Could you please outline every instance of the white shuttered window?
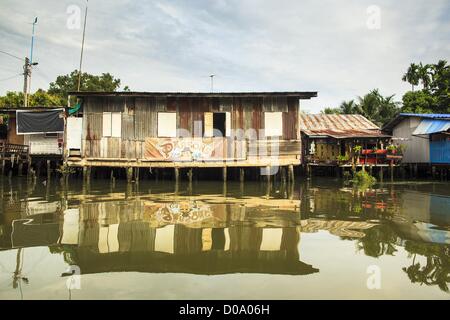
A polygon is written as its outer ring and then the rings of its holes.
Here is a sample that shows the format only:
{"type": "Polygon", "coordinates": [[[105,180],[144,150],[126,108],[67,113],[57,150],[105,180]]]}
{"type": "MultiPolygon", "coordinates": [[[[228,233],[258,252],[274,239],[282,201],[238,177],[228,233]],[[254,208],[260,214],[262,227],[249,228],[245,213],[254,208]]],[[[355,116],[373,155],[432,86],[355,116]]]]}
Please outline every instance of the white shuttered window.
{"type": "Polygon", "coordinates": [[[176,137],[176,113],[172,112],[171,113],[167,112],[159,112],[158,115],[158,137],[176,137]]]}
{"type": "Polygon", "coordinates": [[[282,136],[282,112],[266,112],[264,113],[265,119],[265,135],[268,136],[282,136]]]}
{"type": "Polygon", "coordinates": [[[103,112],[103,137],[121,137],[121,113],[119,112],[103,112]]]}

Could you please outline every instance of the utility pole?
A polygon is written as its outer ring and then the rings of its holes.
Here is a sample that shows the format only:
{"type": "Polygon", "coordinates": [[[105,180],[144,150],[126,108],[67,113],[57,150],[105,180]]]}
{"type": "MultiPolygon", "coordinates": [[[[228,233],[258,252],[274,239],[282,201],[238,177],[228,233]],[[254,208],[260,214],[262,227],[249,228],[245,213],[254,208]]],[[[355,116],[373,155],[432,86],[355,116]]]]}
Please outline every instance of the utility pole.
{"type": "MultiPolygon", "coordinates": [[[[82,63],[84,47],[85,36],[86,24],[87,19],[88,5],[86,4],[84,21],[83,34],[82,38],[82,42],[80,58],[79,70],[78,81],[77,91],[80,91],[81,82],[82,68],[82,63]]],[[[87,2],[88,4],[88,1],[87,2]]]]}
{"type": "Polygon", "coordinates": [[[37,22],[37,18],[36,16],[32,24],[33,25],[32,30],[31,46],[30,53],[30,58],[26,57],[25,58],[24,67],[23,65],[24,74],[23,72],[24,78],[24,86],[23,90],[24,96],[24,107],[28,107],[28,91],[31,86],[31,74],[32,66],[34,66],[38,64],[37,62],[33,62],[33,50],[34,42],[35,26],[37,22]]]}
{"type": "Polygon", "coordinates": [[[23,76],[24,74],[24,85],[23,89],[24,97],[24,107],[27,107],[28,105],[28,79],[31,73],[31,65],[28,57],[25,57],[25,63],[23,67],[24,71],[23,76]]]}
{"type": "MultiPolygon", "coordinates": [[[[32,89],[31,88],[31,74],[32,66],[38,64],[33,62],[33,56],[34,40],[35,30],[35,26],[37,23],[38,19],[36,16],[32,24],[32,36],[31,41],[30,58],[28,62],[27,73],[28,82],[27,89],[28,90],[32,89]]],[[[27,105],[27,101],[25,97],[25,102],[27,105]]],[[[27,93],[25,96],[27,97],[27,93]]]]}

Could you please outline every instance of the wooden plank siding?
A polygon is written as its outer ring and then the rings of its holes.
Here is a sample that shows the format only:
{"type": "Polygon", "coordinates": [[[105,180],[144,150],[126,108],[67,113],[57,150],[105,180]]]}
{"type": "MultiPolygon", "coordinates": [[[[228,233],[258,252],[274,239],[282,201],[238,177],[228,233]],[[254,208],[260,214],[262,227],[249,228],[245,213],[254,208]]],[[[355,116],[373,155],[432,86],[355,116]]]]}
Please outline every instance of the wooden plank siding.
{"type": "MultiPolygon", "coordinates": [[[[187,97],[132,96],[128,97],[118,96],[90,96],[84,98],[83,113],[83,124],[82,153],[85,158],[118,158],[132,160],[143,159],[145,142],[146,138],[157,138],[158,118],[158,112],[177,112],[177,128],[187,130],[193,137],[194,129],[200,130],[198,133],[203,134],[204,112],[230,112],[231,118],[231,129],[255,130],[258,139],[264,141],[257,144],[264,143],[266,137],[259,133],[264,127],[264,112],[282,112],[283,129],[280,147],[280,154],[287,155],[300,155],[300,146],[298,125],[299,99],[294,97],[202,97],[187,97]],[[121,137],[103,137],[103,112],[121,112],[121,137]],[[289,139],[293,141],[289,145],[289,139]],[[194,127],[196,122],[198,127],[194,127]]],[[[234,144],[230,141],[229,145],[232,149],[234,144]]]]}

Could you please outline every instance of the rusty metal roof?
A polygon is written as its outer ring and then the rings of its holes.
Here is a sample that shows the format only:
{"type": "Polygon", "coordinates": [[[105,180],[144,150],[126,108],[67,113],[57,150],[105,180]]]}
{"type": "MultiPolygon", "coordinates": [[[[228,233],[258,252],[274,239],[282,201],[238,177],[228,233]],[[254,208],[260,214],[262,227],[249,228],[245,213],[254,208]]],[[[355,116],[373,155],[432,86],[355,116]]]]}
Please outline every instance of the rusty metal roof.
{"type": "Polygon", "coordinates": [[[305,114],[300,116],[300,121],[299,125],[301,132],[309,136],[331,137],[339,139],[347,138],[351,138],[390,137],[382,133],[379,127],[362,115],[341,115],[335,114],[331,115],[321,114],[305,114]]]}
{"type": "Polygon", "coordinates": [[[292,97],[302,99],[309,99],[317,96],[317,91],[294,91],[272,92],[125,92],[93,92],[81,91],[83,92],[74,91],[67,94],[79,97],[97,96],[98,97],[114,96],[133,97],[181,97],[254,97],[279,96],[292,97]]]}

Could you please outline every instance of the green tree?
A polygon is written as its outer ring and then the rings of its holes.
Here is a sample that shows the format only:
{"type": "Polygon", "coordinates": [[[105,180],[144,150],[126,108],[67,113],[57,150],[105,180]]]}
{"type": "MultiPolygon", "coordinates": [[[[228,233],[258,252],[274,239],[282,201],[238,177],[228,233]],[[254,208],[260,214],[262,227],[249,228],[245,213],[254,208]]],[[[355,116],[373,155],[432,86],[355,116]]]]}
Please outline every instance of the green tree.
{"type": "Polygon", "coordinates": [[[341,115],[342,114],[353,114],[357,112],[358,110],[358,106],[353,99],[348,101],[343,101],[339,107],[341,115]]]}
{"type": "MultiPolygon", "coordinates": [[[[35,93],[28,96],[28,106],[32,107],[39,106],[62,106],[64,101],[58,96],[47,93],[45,90],[39,89],[35,93]]],[[[6,95],[0,98],[0,107],[22,107],[24,104],[24,94],[21,92],[10,92],[12,91],[6,93],[6,95]]]]}
{"type": "Polygon", "coordinates": [[[411,63],[406,73],[403,75],[402,80],[411,84],[412,88],[412,91],[414,91],[414,86],[417,86],[419,83],[419,76],[418,71],[419,67],[417,64],[413,63],[411,63]]]}
{"type": "Polygon", "coordinates": [[[423,87],[425,90],[429,89],[431,81],[431,65],[427,64],[423,65],[421,61],[419,64],[419,66],[417,72],[418,73],[418,77],[422,83],[423,87]]]}
{"type": "Polygon", "coordinates": [[[450,67],[445,60],[440,60],[438,63],[432,66],[432,81],[430,85],[430,91],[435,99],[434,107],[433,108],[433,112],[442,113],[450,113],[450,67]]]}
{"type": "Polygon", "coordinates": [[[420,62],[417,66],[417,72],[418,78],[423,85],[423,90],[417,91],[410,91],[404,94],[402,99],[403,103],[401,110],[402,112],[425,113],[450,113],[450,67],[444,59],[435,64],[428,64],[424,65],[420,62]]]}
{"type": "Polygon", "coordinates": [[[401,111],[407,113],[429,113],[433,112],[433,107],[435,104],[435,98],[429,93],[425,91],[419,90],[421,91],[410,91],[405,93],[402,98],[402,104],[401,111]]]}
{"type": "Polygon", "coordinates": [[[320,112],[323,114],[340,114],[340,109],[338,108],[327,107],[325,108],[320,112]]]}
{"type": "MultiPolygon", "coordinates": [[[[103,73],[100,75],[94,75],[86,73],[82,73],[81,78],[81,82],[80,91],[91,91],[110,92],[115,91],[119,89],[121,84],[121,80],[115,77],[109,73],[103,73]]],[[[57,95],[63,99],[67,99],[68,92],[73,91],[77,91],[78,79],[78,71],[74,70],[69,74],[58,76],[55,81],[50,83],[48,93],[57,95]]]]}
{"type": "Polygon", "coordinates": [[[374,89],[367,94],[362,97],[358,97],[358,102],[357,113],[362,115],[374,122],[378,125],[382,125],[392,119],[392,118],[399,110],[398,103],[394,101],[394,95],[384,97],[380,94],[378,89],[374,89]]]}
{"type": "Polygon", "coordinates": [[[63,98],[62,100],[59,96],[52,94],[51,94],[41,89],[38,89],[34,94],[30,95],[29,101],[29,105],[32,106],[60,106],[64,105],[63,98]]]}
{"type": "Polygon", "coordinates": [[[24,96],[22,92],[18,92],[8,91],[5,96],[0,97],[0,107],[19,107],[24,105],[24,96]]]}

